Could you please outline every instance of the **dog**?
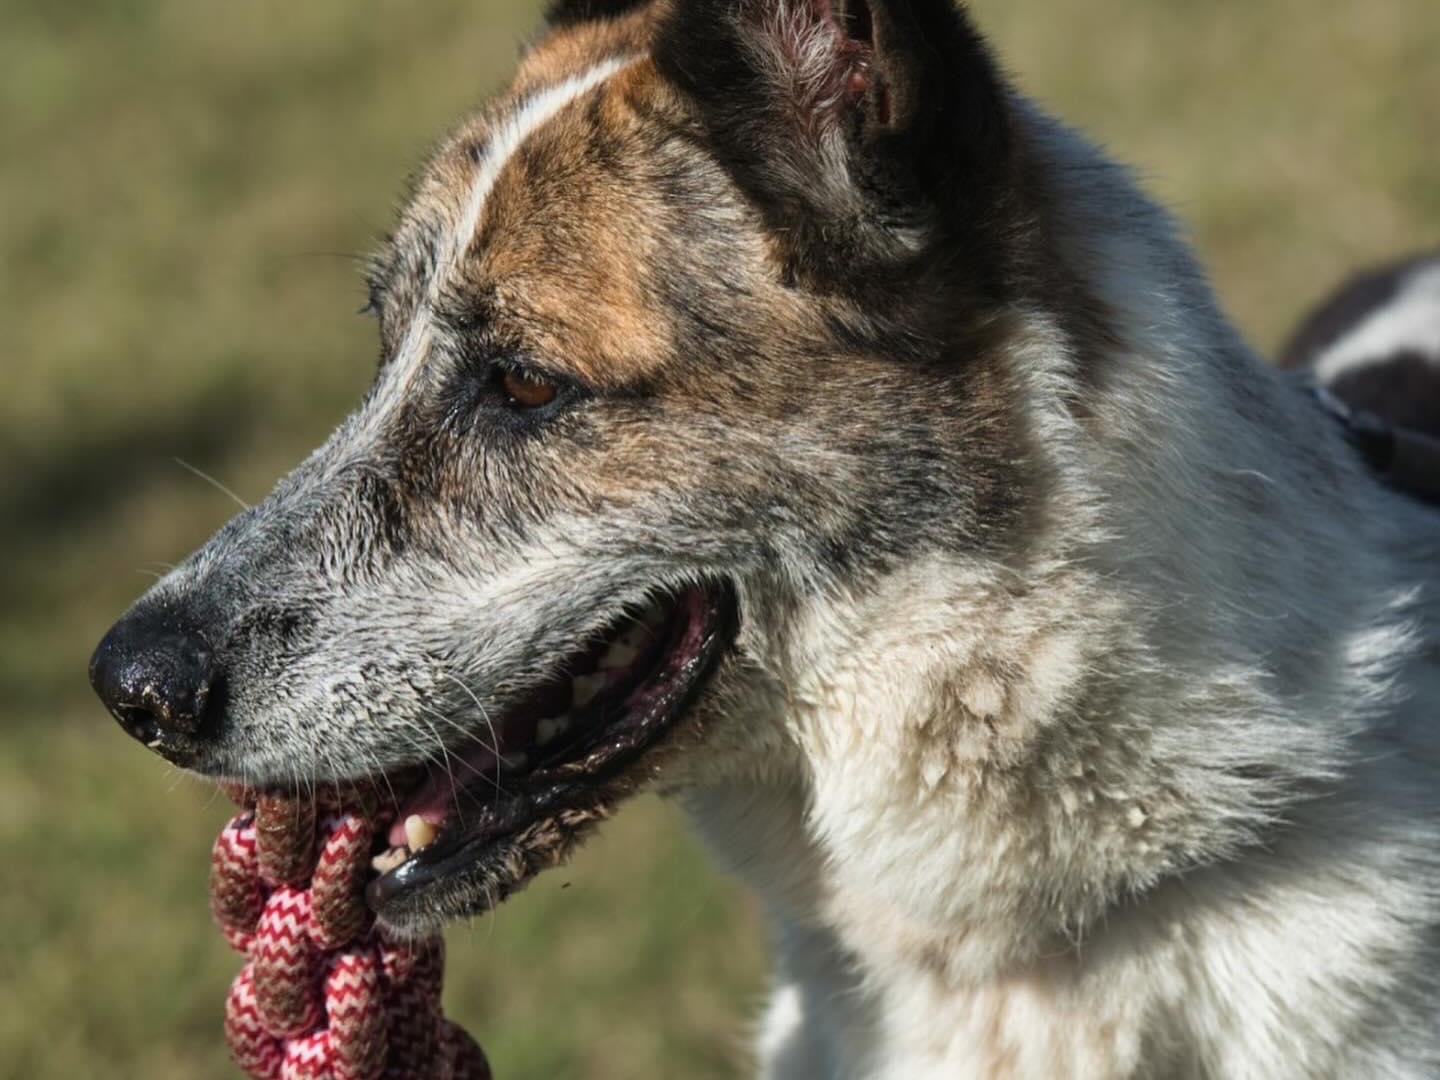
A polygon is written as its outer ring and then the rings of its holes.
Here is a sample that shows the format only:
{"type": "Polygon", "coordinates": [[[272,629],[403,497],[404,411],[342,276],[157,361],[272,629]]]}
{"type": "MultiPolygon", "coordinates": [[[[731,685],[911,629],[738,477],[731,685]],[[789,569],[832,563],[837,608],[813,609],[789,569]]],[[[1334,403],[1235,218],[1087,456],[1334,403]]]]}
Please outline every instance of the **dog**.
{"type": "Polygon", "coordinates": [[[282,788],[385,778],[399,812],[368,899],[386,928],[413,934],[489,908],[565,857],[627,796],[651,788],[679,799],[712,849],[759,897],[777,956],[774,990],[758,1039],[761,1077],[899,1080],[964,1077],[1420,1078],[1440,1075],[1440,645],[1440,518],[1372,477],[1336,422],[1293,377],[1262,364],[1227,322],[1174,224],[1115,163],[1011,87],[966,11],[938,0],[560,0],[507,90],[443,141],[421,174],[370,279],[382,364],[365,401],[312,456],[143,596],[97,647],[91,682],[130,735],[200,775],[282,788]]]}
{"type": "Polygon", "coordinates": [[[1427,252],[1371,269],[1346,281],[1304,318],[1279,353],[1281,367],[1308,370],[1334,394],[1355,408],[1367,410],[1391,424],[1434,438],[1440,438],[1440,315],[1440,252],[1427,252]]]}

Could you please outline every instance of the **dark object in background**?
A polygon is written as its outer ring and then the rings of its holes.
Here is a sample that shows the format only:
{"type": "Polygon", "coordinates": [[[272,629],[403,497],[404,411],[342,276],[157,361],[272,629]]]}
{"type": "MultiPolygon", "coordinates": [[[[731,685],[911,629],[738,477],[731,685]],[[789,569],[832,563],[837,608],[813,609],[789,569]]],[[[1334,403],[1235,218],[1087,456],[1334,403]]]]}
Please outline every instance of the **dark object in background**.
{"type": "Polygon", "coordinates": [[[1411,257],[1358,275],[1339,288],[1304,319],[1280,353],[1280,367],[1296,369],[1310,368],[1318,382],[1352,408],[1369,412],[1395,426],[1440,438],[1440,255],[1440,251],[1411,257]]]}
{"type": "Polygon", "coordinates": [[[1393,487],[1440,506],[1440,252],[1412,257],[1356,276],[1336,291],[1304,319],[1280,354],[1281,367],[1309,372],[1320,388],[1321,400],[1346,427],[1350,439],[1372,468],[1393,487]]]}

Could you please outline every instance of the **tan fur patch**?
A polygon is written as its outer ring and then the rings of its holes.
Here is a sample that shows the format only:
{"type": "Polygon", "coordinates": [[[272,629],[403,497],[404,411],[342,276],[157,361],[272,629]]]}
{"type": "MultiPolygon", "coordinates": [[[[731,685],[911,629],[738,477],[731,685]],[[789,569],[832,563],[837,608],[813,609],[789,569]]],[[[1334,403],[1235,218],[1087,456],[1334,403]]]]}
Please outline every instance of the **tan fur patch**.
{"type": "Polygon", "coordinates": [[[643,6],[619,18],[588,21],[551,32],[525,54],[509,90],[516,96],[523,96],[580,74],[609,57],[620,55],[638,55],[648,50],[656,26],[668,10],[668,4],[658,3],[643,6]]]}
{"type": "Polygon", "coordinates": [[[659,93],[653,65],[643,60],[622,71],[593,92],[593,99],[571,103],[517,152],[496,181],[480,230],[481,256],[471,271],[478,291],[493,287],[500,308],[521,326],[539,354],[599,387],[630,384],[659,369],[671,352],[664,325],[658,320],[647,271],[664,263],[664,237],[656,223],[665,219],[667,211],[654,184],[637,184],[623,171],[633,164],[621,154],[641,136],[643,123],[635,104],[659,93]],[[615,159],[596,151],[596,146],[615,149],[615,159]]]}

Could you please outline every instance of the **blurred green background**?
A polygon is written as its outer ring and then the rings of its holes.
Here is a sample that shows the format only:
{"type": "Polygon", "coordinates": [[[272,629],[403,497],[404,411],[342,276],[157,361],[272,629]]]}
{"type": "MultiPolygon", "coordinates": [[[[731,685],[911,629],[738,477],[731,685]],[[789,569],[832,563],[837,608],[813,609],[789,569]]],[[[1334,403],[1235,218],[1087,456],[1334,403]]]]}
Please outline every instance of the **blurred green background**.
{"type": "MultiPolygon", "coordinates": [[[[497,0],[0,0],[0,644],[0,833],[7,873],[0,894],[0,1075],[31,1078],[231,1076],[220,1040],[219,1008],[236,961],[207,923],[207,850],[226,807],[122,736],[88,692],[83,675],[91,645],[152,574],[188,552],[234,509],[229,498],[176,463],[180,459],[254,500],[341,417],[369,380],[375,349],[356,257],[371,248],[426,144],[504,76],[537,8],[497,0]]],[[[1023,84],[1137,166],[1191,226],[1230,311],[1261,347],[1272,348],[1302,308],[1355,266],[1440,240],[1440,5],[1433,0],[1091,0],[977,0],[973,7],[1023,84]]],[[[744,1076],[747,1030],[763,992],[762,942],[749,903],[709,869],[669,806],[644,800],[627,811],[565,871],[550,874],[493,916],[452,932],[448,1006],[488,1047],[501,1079],[744,1076]]]]}

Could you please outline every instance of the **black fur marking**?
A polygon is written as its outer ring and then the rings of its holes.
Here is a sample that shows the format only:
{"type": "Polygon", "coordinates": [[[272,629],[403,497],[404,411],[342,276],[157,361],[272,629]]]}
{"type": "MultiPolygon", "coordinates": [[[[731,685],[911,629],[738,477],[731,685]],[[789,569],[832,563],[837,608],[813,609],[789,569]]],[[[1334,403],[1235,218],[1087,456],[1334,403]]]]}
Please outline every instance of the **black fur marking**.
{"type": "MultiPolygon", "coordinates": [[[[934,270],[934,249],[966,251],[966,263],[948,268],[954,276],[969,277],[986,296],[1003,292],[1003,251],[1014,230],[1005,228],[1004,184],[1011,162],[1011,122],[1002,81],[985,45],[966,17],[944,0],[895,0],[869,5],[862,32],[874,35],[856,69],[839,72],[845,86],[818,102],[798,100],[756,56],[763,52],[784,56],[791,47],[765,19],[768,9],[750,0],[698,0],[681,6],[659,32],[655,49],[656,65],[697,103],[714,152],[759,209],[780,243],[783,272],[811,285],[845,293],[910,292],[916,278],[934,270]],[[815,131],[833,124],[843,132],[855,198],[838,198],[815,131]],[[906,252],[895,235],[908,229],[925,237],[924,252],[906,252]],[[848,97],[843,88],[859,89],[860,98],[848,97]]],[[[844,39],[835,50],[835,63],[848,64],[853,42],[844,39]]]]}
{"type": "Polygon", "coordinates": [[[1440,437],[1440,365],[1416,351],[1402,351],[1386,357],[1377,357],[1374,363],[1340,375],[1327,388],[1351,406],[1374,414],[1397,426],[1440,437]]]}

